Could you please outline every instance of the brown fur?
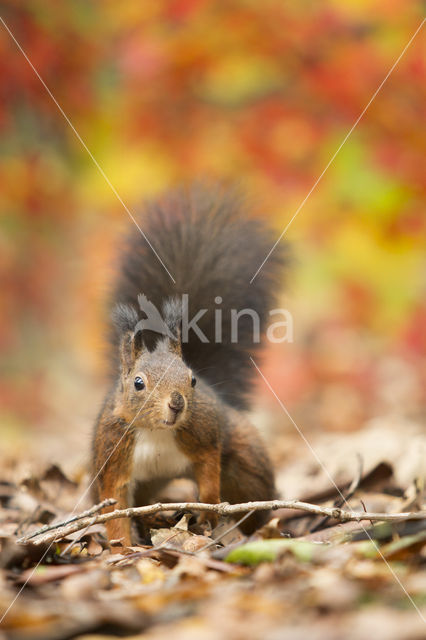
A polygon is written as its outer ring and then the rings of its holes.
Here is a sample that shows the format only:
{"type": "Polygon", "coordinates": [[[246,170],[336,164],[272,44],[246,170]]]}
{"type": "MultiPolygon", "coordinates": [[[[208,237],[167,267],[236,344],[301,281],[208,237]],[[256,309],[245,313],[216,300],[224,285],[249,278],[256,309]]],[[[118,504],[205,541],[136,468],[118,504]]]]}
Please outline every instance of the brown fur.
{"type": "MultiPolygon", "coordinates": [[[[149,503],[167,478],[155,477],[136,486],[132,495],[133,455],[137,431],[142,429],[172,431],[177,446],[188,458],[190,462],[187,474],[197,482],[200,502],[216,503],[226,501],[232,503],[275,498],[274,482],[271,461],[256,430],[241,412],[228,406],[216,396],[211,388],[200,380],[195,388],[190,387],[191,371],[177,355],[173,346],[166,340],[153,352],[144,351],[135,356],[132,363],[127,359],[121,380],[99,417],[93,440],[93,469],[95,477],[95,497],[100,500],[109,497],[116,498],[118,508],[149,503]],[[172,394],[177,391],[185,398],[185,408],[174,424],[164,427],[164,421],[168,416],[167,404],[172,394]],[[133,379],[142,372],[146,381],[145,398],[134,390],[133,379]]],[[[115,520],[108,523],[108,538],[122,538],[125,545],[132,543],[129,520],[115,520]]],[[[254,514],[240,526],[245,533],[250,533],[264,522],[267,514],[262,512],[254,514]]],[[[208,521],[214,526],[217,520],[216,514],[209,512],[201,515],[201,521],[208,521]]],[[[123,341],[129,345],[128,354],[134,354],[134,347],[125,335],[123,341]]]]}
{"type": "MultiPolygon", "coordinates": [[[[134,433],[122,420],[111,418],[109,412],[103,414],[103,419],[98,422],[93,443],[93,469],[96,474],[93,490],[94,499],[100,501],[112,497],[118,501],[114,507],[105,508],[106,512],[118,508],[124,509],[129,506],[128,499],[129,484],[132,471],[132,455],[134,444],[134,433]]],[[[108,539],[123,539],[123,543],[127,545],[131,544],[130,519],[116,519],[106,523],[108,539]]]]}

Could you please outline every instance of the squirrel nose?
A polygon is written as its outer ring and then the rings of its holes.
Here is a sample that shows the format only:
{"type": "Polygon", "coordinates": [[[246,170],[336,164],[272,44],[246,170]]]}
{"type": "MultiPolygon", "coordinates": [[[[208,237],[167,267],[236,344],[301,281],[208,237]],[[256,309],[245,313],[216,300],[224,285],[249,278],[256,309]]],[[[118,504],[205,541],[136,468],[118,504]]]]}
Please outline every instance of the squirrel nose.
{"type": "Polygon", "coordinates": [[[184,407],[184,399],[182,395],[178,392],[177,391],[173,391],[170,396],[170,399],[168,403],[168,407],[173,411],[177,413],[181,411],[184,407]]]}

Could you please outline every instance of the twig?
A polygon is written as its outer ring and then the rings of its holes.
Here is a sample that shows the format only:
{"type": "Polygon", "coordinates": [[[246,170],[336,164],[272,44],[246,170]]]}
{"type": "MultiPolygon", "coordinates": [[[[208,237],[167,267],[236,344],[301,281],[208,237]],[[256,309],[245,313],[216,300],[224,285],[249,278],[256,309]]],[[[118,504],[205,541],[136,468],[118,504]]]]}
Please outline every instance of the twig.
{"type": "MultiPolygon", "coordinates": [[[[363,467],[363,459],[361,455],[357,452],[358,466],[357,473],[353,480],[348,488],[346,495],[343,494],[338,498],[334,502],[333,506],[337,507],[341,507],[345,503],[352,497],[358,488],[362,479],[363,467]]],[[[329,520],[329,516],[325,516],[310,529],[309,533],[314,533],[322,529],[329,520]]]]}
{"type": "MultiPolygon", "coordinates": [[[[366,507],[364,502],[361,498],[360,502],[362,506],[365,513],[367,513],[366,507]]],[[[370,523],[373,527],[374,524],[372,520],[370,518],[370,523]]]]}
{"type": "MultiPolygon", "coordinates": [[[[111,498],[103,500],[101,503],[95,505],[89,509],[77,515],[60,522],[48,524],[20,538],[17,542],[26,542],[46,532],[60,528],[83,518],[89,517],[97,513],[107,506],[113,506],[117,501],[111,498]]],[[[80,530],[79,526],[76,530],[80,530]]]]}
{"type": "Polygon", "coordinates": [[[78,543],[92,525],[93,521],[87,525],[87,527],[80,532],[77,538],[77,539],[72,540],[60,554],[61,558],[65,556],[70,552],[74,545],[78,543]]]}
{"type": "MultiPolygon", "coordinates": [[[[93,524],[101,524],[114,519],[149,515],[163,511],[175,510],[203,511],[214,512],[224,516],[249,511],[288,509],[297,509],[318,515],[329,516],[342,522],[367,520],[397,522],[412,519],[426,519],[426,511],[398,513],[380,513],[374,512],[368,513],[351,511],[336,507],[323,507],[295,500],[258,501],[237,504],[221,503],[217,504],[199,503],[157,503],[141,507],[132,507],[125,509],[117,510],[104,514],[98,514],[93,517],[93,524]]],[[[31,539],[35,545],[48,544],[86,527],[92,519],[82,514],[65,522],[50,526],[52,531],[45,533],[46,529],[44,527],[28,536],[21,537],[17,542],[26,543],[31,539]]]]}

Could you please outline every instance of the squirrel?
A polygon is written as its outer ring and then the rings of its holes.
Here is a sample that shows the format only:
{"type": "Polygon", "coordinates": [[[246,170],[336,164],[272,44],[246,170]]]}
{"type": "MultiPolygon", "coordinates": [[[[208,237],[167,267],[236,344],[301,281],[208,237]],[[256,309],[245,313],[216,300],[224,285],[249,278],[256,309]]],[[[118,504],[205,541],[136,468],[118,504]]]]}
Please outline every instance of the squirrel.
{"type": "MultiPolygon", "coordinates": [[[[256,353],[260,346],[254,334],[255,315],[263,332],[274,297],[281,284],[281,268],[285,263],[285,252],[278,248],[268,259],[257,278],[250,284],[250,278],[273,244],[271,234],[262,221],[244,216],[245,204],[235,192],[211,190],[197,186],[185,191],[175,191],[146,206],[146,213],[139,221],[146,234],[133,227],[122,252],[113,297],[112,329],[110,339],[114,380],[95,424],[92,445],[93,499],[115,498],[117,508],[150,504],[160,489],[173,478],[184,477],[195,479],[200,502],[215,503],[226,501],[231,503],[274,499],[276,495],[273,467],[261,437],[246,416],[254,371],[249,355],[256,353]],[[157,335],[138,309],[138,298],[163,314],[164,330],[157,335]],[[199,330],[183,332],[183,296],[186,300],[186,314],[195,321],[199,330]],[[228,321],[234,312],[234,325],[228,321]]],[[[120,539],[122,545],[129,546],[132,541],[131,521],[127,517],[106,522],[108,539],[120,539]]],[[[267,521],[267,512],[257,511],[239,525],[243,533],[250,534],[267,521]]],[[[216,526],[217,514],[206,511],[198,520],[216,526]]]]}

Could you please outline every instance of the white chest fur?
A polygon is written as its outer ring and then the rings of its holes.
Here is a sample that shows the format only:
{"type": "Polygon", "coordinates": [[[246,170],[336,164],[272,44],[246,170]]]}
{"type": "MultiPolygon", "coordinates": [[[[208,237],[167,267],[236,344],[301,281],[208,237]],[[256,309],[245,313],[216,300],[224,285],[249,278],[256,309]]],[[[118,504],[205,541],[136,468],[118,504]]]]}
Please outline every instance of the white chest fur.
{"type": "Polygon", "coordinates": [[[134,453],[132,481],[144,481],[159,478],[171,478],[183,475],[190,465],[190,462],[186,455],[178,448],[172,431],[164,429],[156,430],[140,430],[136,436],[136,443],[134,453]]]}

